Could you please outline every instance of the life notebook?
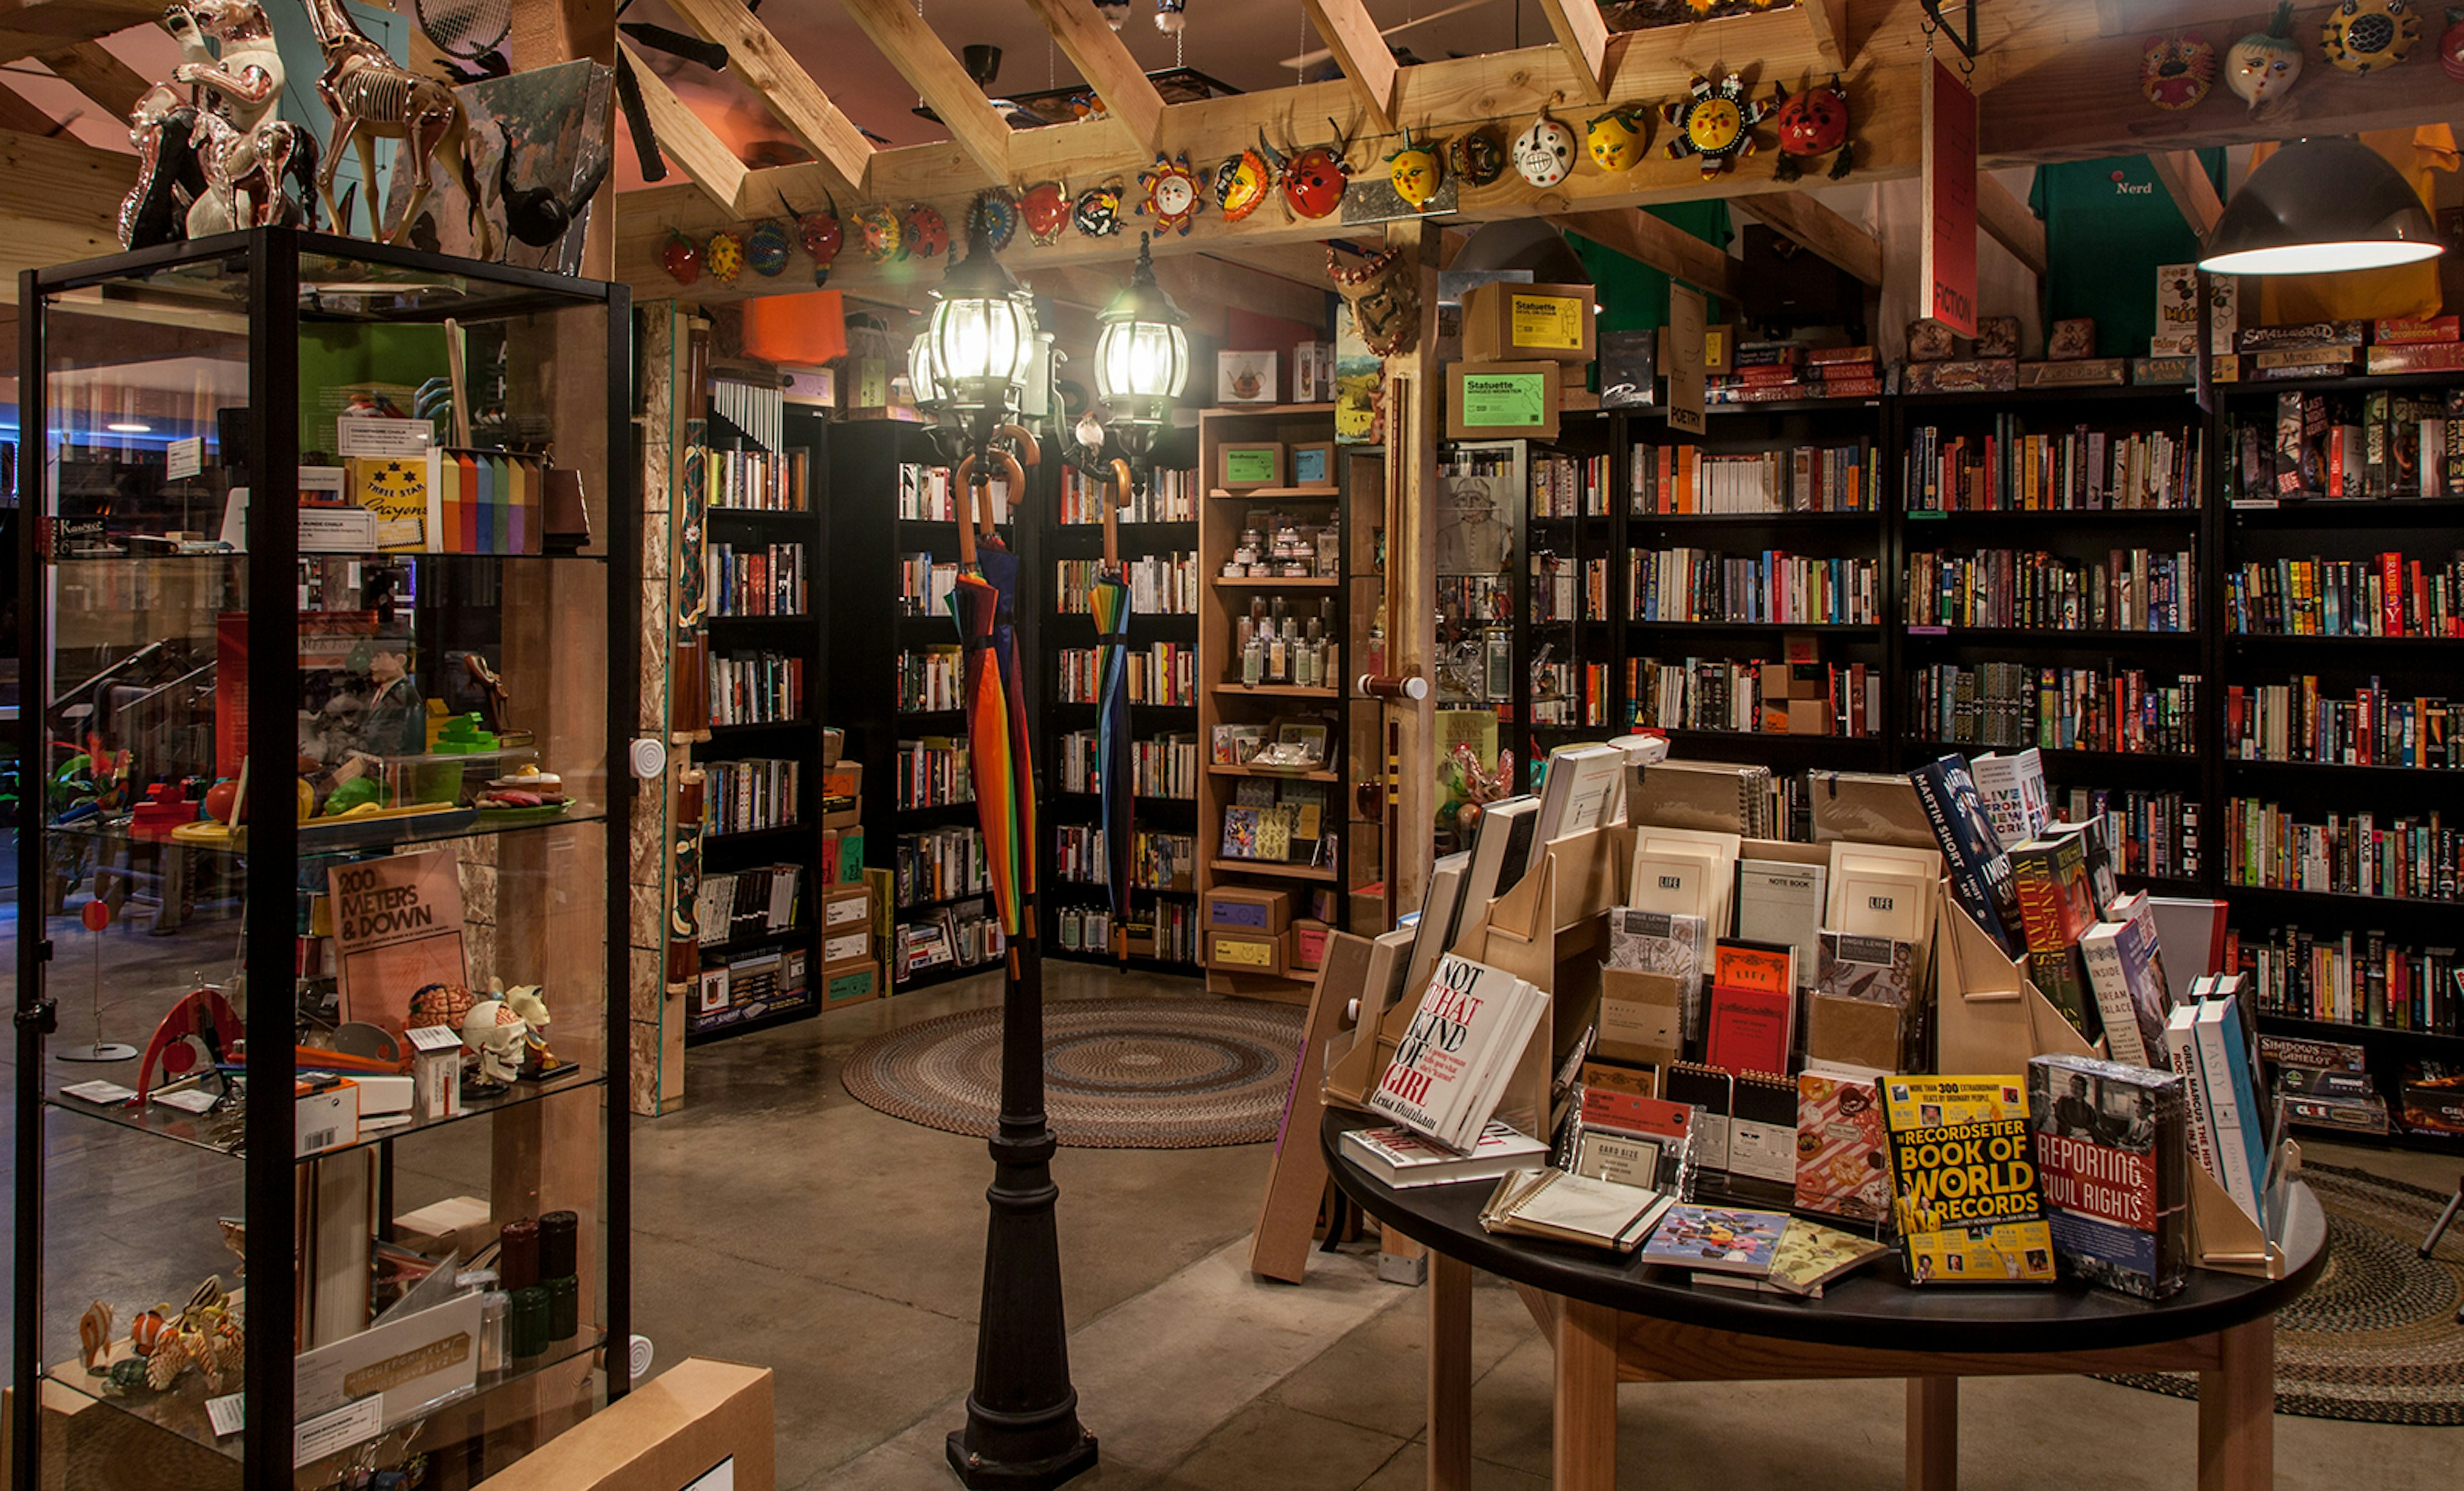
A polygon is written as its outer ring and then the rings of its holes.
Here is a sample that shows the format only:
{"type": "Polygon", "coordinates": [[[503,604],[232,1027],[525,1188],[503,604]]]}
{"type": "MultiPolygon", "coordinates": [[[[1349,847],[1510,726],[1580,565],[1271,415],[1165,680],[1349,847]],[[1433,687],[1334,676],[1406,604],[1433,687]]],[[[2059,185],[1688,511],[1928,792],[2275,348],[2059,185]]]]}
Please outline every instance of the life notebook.
{"type": "Polygon", "coordinates": [[[1791,1219],[1786,1213],[1693,1205],[1671,1206],[1637,1256],[1642,1262],[1705,1271],[1759,1276],[1767,1276],[1791,1219]]]}
{"type": "MultiPolygon", "coordinates": [[[[1647,868],[1656,879],[1661,867],[1653,856],[1688,856],[1706,864],[1707,901],[1696,914],[1704,914],[1713,936],[1727,936],[1733,924],[1731,908],[1735,871],[1742,840],[1734,834],[1645,826],[1635,829],[1634,873],[1629,877],[1629,901],[1636,904],[1649,904],[1633,894],[1644,886],[1647,868]]],[[[1651,905],[1651,909],[1693,910],[1689,907],[1651,905]]]]}
{"type": "Polygon", "coordinates": [[[1795,950],[1794,975],[1797,988],[1810,988],[1816,968],[1816,942],[1826,909],[1826,867],[1784,861],[1748,858],[1738,861],[1735,904],[1735,936],[1745,940],[1786,945],[1795,950]]]}

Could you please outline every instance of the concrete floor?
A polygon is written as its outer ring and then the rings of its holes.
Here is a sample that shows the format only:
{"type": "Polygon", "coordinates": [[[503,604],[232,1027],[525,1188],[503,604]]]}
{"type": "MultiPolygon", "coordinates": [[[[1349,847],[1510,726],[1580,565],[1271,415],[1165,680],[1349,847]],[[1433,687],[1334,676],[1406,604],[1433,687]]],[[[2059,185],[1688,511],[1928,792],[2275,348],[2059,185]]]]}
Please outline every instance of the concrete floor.
{"type": "MultiPolygon", "coordinates": [[[[998,1001],[998,984],[986,977],[693,1051],[685,1110],[634,1125],[635,1317],[664,1366],[701,1353],[777,1369],[780,1485],[850,1491],[935,1491],[953,1484],[940,1454],[971,1379],[989,1164],[982,1142],[919,1128],[863,1108],[838,1086],[838,1066],[857,1043],[893,1026],[998,1001]]],[[[1423,1484],[1423,1294],[1377,1281],[1368,1251],[1314,1257],[1307,1285],[1260,1284],[1245,1273],[1246,1247],[1269,1154],[1264,1146],[1192,1151],[1063,1150],[1055,1162],[1073,1375],[1104,1464],[1076,1484],[1105,1491],[1213,1491],[1253,1487],[1397,1491],[1423,1484]]],[[[1891,1383],[1622,1389],[1619,1439],[1626,1484],[1670,1490],[1818,1484],[1846,1491],[1902,1486],[1902,1391],[1891,1383]]],[[[2082,1379],[1973,1383],[1966,1391],[1964,1468],[1969,1483],[2010,1491],[2189,1486],[2195,1476],[2192,1405],[2082,1379]]],[[[1490,1283],[1476,1293],[1475,1485],[1489,1491],[1545,1486],[1550,1462],[1550,1352],[1510,1290],[1490,1283]]],[[[2287,1418],[2277,1420],[2279,1486],[2395,1491],[2456,1485],[2464,1433],[2287,1418]]],[[[86,1124],[55,1126],[54,1178],[100,1187],[121,1217],[158,1204],[200,1215],[197,1188],[235,1187],[234,1167],[192,1150],[86,1124]]],[[[174,1273],[229,1266],[199,1228],[96,1229],[54,1266],[53,1298],[121,1297],[160,1280],[169,1238],[192,1242],[174,1273]]],[[[138,939],[115,939],[105,1019],[143,1030],[176,975],[138,939]]],[[[1189,983],[1055,963],[1047,979],[1053,998],[1185,993],[1189,983]]],[[[2312,1145],[2312,1157],[2365,1166],[2442,1190],[2454,1182],[2453,1160],[2312,1145]]],[[[446,1153],[433,1168],[439,1191],[480,1156],[446,1153]]],[[[68,1028],[90,1019],[77,982],[68,1028]]],[[[53,1309],[72,1342],[74,1310],[53,1309]]],[[[85,947],[62,949],[75,973],[85,947]]]]}

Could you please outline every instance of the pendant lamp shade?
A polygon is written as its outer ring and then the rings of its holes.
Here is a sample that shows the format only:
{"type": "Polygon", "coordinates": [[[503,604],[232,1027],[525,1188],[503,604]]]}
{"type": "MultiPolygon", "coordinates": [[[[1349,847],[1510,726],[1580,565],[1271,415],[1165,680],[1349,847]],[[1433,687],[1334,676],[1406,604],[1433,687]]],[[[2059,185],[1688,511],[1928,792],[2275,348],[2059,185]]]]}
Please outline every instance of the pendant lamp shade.
{"type": "Polygon", "coordinates": [[[2394,166],[2367,145],[2346,137],[2295,140],[2261,163],[2228,203],[2206,242],[2200,267],[2211,273],[2258,275],[2350,271],[2413,262],[2444,252],[2433,223],[2416,191],[2394,166]]]}
{"type": "Polygon", "coordinates": [[[1183,393],[1190,365],[1185,315],[1158,284],[1145,234],[1130,283],[1101,314],[1095,362],[1097,391],[1120,420],[1158,425],[1168,420],[1171,403],[1183,393]]]}

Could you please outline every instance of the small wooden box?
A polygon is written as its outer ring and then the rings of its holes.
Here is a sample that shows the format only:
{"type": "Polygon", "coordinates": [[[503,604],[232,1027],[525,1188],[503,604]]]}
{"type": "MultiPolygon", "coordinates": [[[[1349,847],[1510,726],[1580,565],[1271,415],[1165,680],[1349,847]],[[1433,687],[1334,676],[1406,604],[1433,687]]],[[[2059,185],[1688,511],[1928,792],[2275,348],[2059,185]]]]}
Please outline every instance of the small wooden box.
{"type": "Polygon", "coordinates": [[[1204,964],[1210,969],[1228,972],[1279,975],[1286,973],[1289,940],[1282,933],[1269,934],[1208,929],[1204,934],[1204,964]]]}

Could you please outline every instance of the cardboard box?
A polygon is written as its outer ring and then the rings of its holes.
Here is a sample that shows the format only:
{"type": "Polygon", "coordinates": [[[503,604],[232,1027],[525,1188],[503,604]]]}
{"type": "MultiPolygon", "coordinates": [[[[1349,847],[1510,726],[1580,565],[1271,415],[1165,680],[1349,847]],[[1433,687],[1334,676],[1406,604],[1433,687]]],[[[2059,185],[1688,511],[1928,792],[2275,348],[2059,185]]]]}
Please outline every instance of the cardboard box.
{"type": "Polygon", "coordinates": [[[1471,287],[1463,295],[1461,308],[1463,359],[1474,364],[1542,360],[1580,365],[1593,362],[1596,354],[1595,288],[1591,285],[1490,282],[1471,287]]]}
{"type": "Polygon", "coordinates": [[[1298,971],[1317,971],[1323,960],[1328,940],[1332,930],[1326,922],[1314,920],[1296,920],[1289,928],[1291,945],[1290,955],[1291,968],[1298,971]]]}
{"type": "Polygon", "coordinates": [[[1670,975],[1611,968],[1601,971],[1601,993],[1595,1051],[1608,1059],[1635,1065],[1661,1065],[1680,1059],[1683,1046],[1683,982],[1670,975]]]}
{"type": "Polygon", "coordinates": [[[825,796],[861,797],[864,768],[861,761],[841,760],[825,763],[820,776],[820,790],[825,796]]]}
{"type": "Polygon", "coordinates": [[[1872,1001],[1818,994],[1813,996],[1806,1039],[1807,1057],[1886,1071],[1899,1071],[1902,1066],[1902,1012],[1895,1007],[1872,1001]]]}
{"type": "Polygon", "coordinates": [[[485,1199],[466,1195],[450,1197],[394,1217],[394,1241],[422,1253],[438,1256],[451,1251],[467,1257],[493,1241],[498,1229],[491,1219],[491,1208],[485,1199]]]}
{"type": "Polygon", "coordinates": [[[345,1078],[333,1086],[315,1091],[306,1090],[304,1082],[296,1091],[295,1135],[295,1158],[302,1158],[357,1144],[359,1137],[359,1096],[355,1081],[345,1078]]]}
{"type": "Polygon", "coordinates": [[[822,824],[825,829],[842,832],[859,830],[861,826],[862,807],[861,797],[838,797],[825,795],[823,801],[822,824]]]}
{"type": "Polygon", "coordinates": [[[821,924],[826,936],[834,936],[844,931],[869,928],[871,921],[870,895],[868,887],[858,884],[833,887],[825,891],[821,898],[821,924]]]}
{"type": "Polygon", "coordinates": [[[575,1425],[498,1474],[479,1482],[474,1491],[695,1491],[723,1484],[733,1491],[776,1491],[774,1386],[770,1369],[695,1356],[636,1385],[627,1395],[575,1425]]]}
{"type": "Polygon", "coordinates": [[[1828,734],[1831,721],[1831,711],[1826,701],[1820,699],[1807,699],[1792,698],[1787,704],[1787,733],[1805,735],[1828,734]]]}
{"type": "Polygon", "coordinates": [[[1553,361],[1449,364],[1446,374],[1447,437],[1451,439],[1554,439],[1558,436],[1561,401],[1561,364],[1553,361]]]}
{"type": "Polygon", "coordinates": [[[1270,934],[1256,932],[1209,929],[1203,932],[1204,965],[1211,969],[1229,972],[1280,975],[1287,971],[1289,939],[1281,932],[1270,934]]]}
{"type": "Polygon", "coordinates": [[[849,926],[827,935],[823,944],[822,960],[825,969],[832,966],[868,960],[872,954],[872,929],[869,924],[849,926]]]}
{"type": "Polygon", "coordinates": [[[458,1034],[448,1027],[434,1026],[411,1030],[406,1037],[413,1049],[411,1079],[414,1084],[411,1110],[415,1120],[426,1124],[463,1113],[461,1080],[465,1049],[458,1034]]]}
{"type": "Polygon", "coordinates": [[[1287,890],[1269,890],[1241,886],[1221,886],[1208,891],[1202,901],[1200,925],[1205,932],[1224,931],[1281,934],[1291,921],[1291,893],[1287,890]]]}
{"type": "Polygon", "coordinates": [[[882,989],[878,964],[868,959],[841,965],[825,965],[821,971],[821,1005],[825,1010],[861,1003],[879,997],[882,989]]]}
{"type": "Polygon", "coordinates": [[[822,731],[821,757],[825,768],[834,767],[840,763],[844,752],[845,733],[842,728],[825,726],[822,731]]]}

